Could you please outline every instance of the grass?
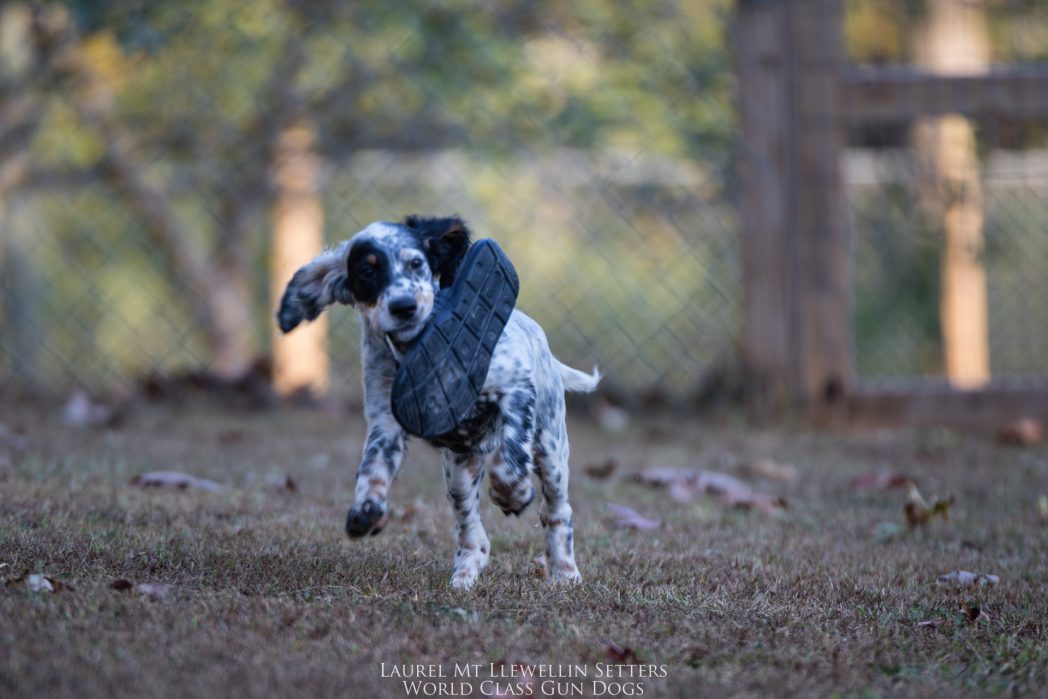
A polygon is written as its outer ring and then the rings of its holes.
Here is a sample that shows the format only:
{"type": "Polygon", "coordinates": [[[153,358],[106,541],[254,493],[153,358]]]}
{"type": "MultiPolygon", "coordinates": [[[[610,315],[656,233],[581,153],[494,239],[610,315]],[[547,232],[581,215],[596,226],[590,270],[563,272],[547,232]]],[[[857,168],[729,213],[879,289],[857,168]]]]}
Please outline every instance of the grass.
{"type": "Polygon", "coordinates": [[[44,573],[73,587],[53,593],[32,593],[23,582],[0,587],[0,696],[212,696],[406,697],[400,681],[380,676],[380,664],[519,664],[587,664],[586,695],[609,642],[633,649],[640,663],[665,667],[665,677],[632,680],[648,696],[833,696],[1038,694],[1048,680],[1048,527],[1036,514],[1037,495],[1048,492],[1048,449],[999,447],[986,435],[945,431],[817,433],[754,430],[727,418],[711,424],[671,417],[653,418],[610,436],[583,418],[572,421],[577,555],[585,581],[579,588],[550,588],[534,573],[542,539],[535,511],[507,520],[485,501],[482,512],[494,545],[492,562],[471,594],[450,591],[451,514],[444,500],[438,456],[416,444],[394,488],[392,522],[380,536],[351,542],[341,533],[363,432],[359,416],[289,410],[232,416],[213,409],[142,408],[118,431],[88,431],[62,426],[53,412],[8,405],[0,409],[0,422],[29,437],[21,450],[0,442],[0,574],[44,573]],[[801,473],[795,484],[756,483],[789,499],[783,518],[724,508],[709,498],[683,504],[630,481],[628,474],[650,464],[731,470],[736,462],[763,457],[794,463],[801,473]],[[855,492],[848,479],[877,469],[903,471],[917,477],[925,494],[955,495],[950,520],[883,541],[881,522],[903,522],[903,492],[855,492]],[[990,619],[970,624],[957,612],[958,594],[934,583],[938,575],[957,568],[1000,575],[998,587],[959,594],[962,601],[979,603],[990,619]],[[146,490],[129,485],[131,475],[157,469],[181,470],[229,484],[227,492],[146,490]],[[664,523],[654,532],[612,529],[605,503],[623,503],[664,523]],[[118,579],[171,584],[171,596],[159,602],[109,586],[118,579]],[[587,478],[580,467],[612,457],[620,466],[609,480],[587,478]],[[286,474],[296,480],[296,493],[268,487],[267,477],[286,474]]]}

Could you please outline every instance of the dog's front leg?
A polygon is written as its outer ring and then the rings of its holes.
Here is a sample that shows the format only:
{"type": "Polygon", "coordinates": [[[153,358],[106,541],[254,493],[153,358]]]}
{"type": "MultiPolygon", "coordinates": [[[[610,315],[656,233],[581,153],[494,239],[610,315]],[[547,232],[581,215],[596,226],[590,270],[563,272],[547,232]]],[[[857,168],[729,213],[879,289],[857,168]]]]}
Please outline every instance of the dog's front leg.
{"type": "Polygon", "coordinates": [[[454,454],[445,449],[444,454],[444,475],[447,495],[455,516],[457,525],[457,548],[454,560],[451,587],[467,589],[472,586],[481,571],[488,562],[490,543],[480,519],[479,506],[480,484],[484,474],[484,456],[454,454]]]}
{"type": "Polygon", "coordinates": [[[405,451],[405,433],[390,414],[386,414],[369,423],[362,459],[357,475],[355,501],[347,516],[346,531],[349,536],[355,538],[370,534],[378,534],[386,524],[388,491],[399,469],[405,451]]]}

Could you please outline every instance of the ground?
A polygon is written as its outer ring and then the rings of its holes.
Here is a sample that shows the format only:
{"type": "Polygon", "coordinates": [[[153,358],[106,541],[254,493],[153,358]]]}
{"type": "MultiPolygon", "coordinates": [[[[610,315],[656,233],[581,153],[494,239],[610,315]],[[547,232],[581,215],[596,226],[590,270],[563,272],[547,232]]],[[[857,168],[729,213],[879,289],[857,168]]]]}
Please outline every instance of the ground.
{"type": "Polygon", "coordinates": [[[115,430],[64,427],[56,412],[7,405],[0,412],[7,435],[0,448],[0,574],[11,582],[0,588],[0,696],[406,697],[401,681],[380,676],[382,665],[442,664],[449,675],[456,664],[587,665],[586,696],[601,692],[594,675],[598,663],[612,663],[609,643],[624,649],[620,660],[655,666],[664,677],[637,679],[629,688],[649,696],[795,695],[826,696],[1037,694],[1048,680],[1048,528],[1038,511],[1038,495],[1048,492],[1048,448],[1000,446],[980,431],[754,429],[738,417],[698,418],[660,416],[609,434],[582,415],[571,420],[576,546],[583,585],[551,588],[535,571],[543,540],[534,506],[518,519],[504,517],[487,501],[481,510],[492,539],[492,561],[473,592],[449,590],[453,521],[443,493],[438,454],[415,444],[392,492],[393,517],[381,535],[350,542],[342,530],[364,429],[356,414],[302,410],[238,413],[205,407],[142,406],[115,430]],[[798,467],[796,482],[754,481],[755,488],[787,498],[783,516],[731,509],[706,496],[682,503],[629,477],[652,464],[733,471],[739,463],[767,457],[798,467]],[[891,471],[913,475],[926,495],[955,496],[950,518],[909,533],[904,524],[905,490],[859,491],[848,482],[860,474],[891,471]],[[140,488],[128,483],[135,474],[162,469],[184,471],[228,485],[224,492],[140,488]],[[999,575],[997,587],[958,593],[936,583],[937,576],[957,568],[999,575]],[[611,524],[607,503],[624,504],[663,523],[656,530],[625,530],[611,524]],[[172,586],[163,600],[110,586],[119,579],[172,586]],[[42,573],[68,586],[53,593],[30,591],[22,574],[42,573]],[[612,458],[618,466],[610,479],[593,479],[583,468],[612,458]],[[970,622],[958,611],[959,602],[979,605],[985,618],[970,622]],[[269,481],[291,476],[298,490],[279,490],[269,481]]]}

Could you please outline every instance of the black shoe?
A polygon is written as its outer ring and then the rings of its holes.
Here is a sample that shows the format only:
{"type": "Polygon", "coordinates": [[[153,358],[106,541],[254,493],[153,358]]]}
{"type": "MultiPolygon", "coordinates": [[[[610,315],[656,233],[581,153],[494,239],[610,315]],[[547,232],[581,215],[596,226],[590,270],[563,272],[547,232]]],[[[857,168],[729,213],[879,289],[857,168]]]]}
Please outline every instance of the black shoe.
{"type": "Polygon", "coordinates": [[[519,289],[519,281],[513,265],[498,245],[491,238],[474,242],[466,254],[451,286],[438,292],[432,314],[425,328],[407,350],[400,365],[392,387],[392,410],[396,419],[408,433],[428,439],[433,439],[449,433],[459,425],[476,403],[484,384],[494,349],[513,310],[519,289]]]}

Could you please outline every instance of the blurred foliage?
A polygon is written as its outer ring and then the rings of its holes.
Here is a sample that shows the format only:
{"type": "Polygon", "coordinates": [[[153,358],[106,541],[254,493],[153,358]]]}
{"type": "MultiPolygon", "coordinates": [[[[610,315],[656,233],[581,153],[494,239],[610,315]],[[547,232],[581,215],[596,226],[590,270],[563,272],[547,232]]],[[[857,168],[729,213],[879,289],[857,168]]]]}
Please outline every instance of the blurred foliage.
{"type": "Polygon", "coordinates": [[[858,368],[861,375],[869,377],[893,376],[938,375],[942,374],[941,341],[938,306],[940,282],[940,261],[943,237],[941,230],[932,228],[918,213],[920,206],[911,182],[889,180],[864,192],[853,192],[851,199],[853,218],[861,236],[857,243],[854,284],[856,288],[854,318],[858,368]]]}
{"type": "MultiPolygon", "coordinates": [[[[461,212],[482,235],[497,235],[512,252],[526,280],[523,305],[550,329],[551,341],[568,360],[603,364],[631,386],[695,384],[709,366],[735,354],[737,289],[733,210],[726,187],[735,127],[729,33],[731,0],[649,1],[626,6],[613,0],[377,3],[193,0],[178,2],[65,2],[78,38],[80,59],[108,93],[110,116],[132,136],[145,162],[144,178],[170,201],[187,235],[216,262],[230,257],[251,272],[257,345],[264,349],[270,323],[266,269],[272,140],[282,120],[307,115],[317,131],[317,152],[322,156],[327,239],[348,238],[365,223],[413,212],[461,212]]],[[[43,375],[60,375],[88,343],[105,353],[103,378],[207,362],[207,348],[193,330],[193,299],[167,255],[152,244],[120,187],[107,180],[105,139],[77,105],[95,88],[70,77],[46,93],[47,111],[30,147],[36,161],[50,169],[100,175],[94,184],[74,187],[74,197],[42,187],[15,212],[26,255],[48,280],[76,270],[21,313],[39,318],[54,356],[41,358],[43,375]],[[75,326],[64,328],[53,319],[70,305],[80,310],[75,326]],[[92,293],[84,295],[74,280],[89,277],[92,293]]],[[[356,362],[352,321],[337,320],[336,353],[356,362]]]]}
{"type": "MultiPolygon", "coordinates": [[[[736,359],[741,299],[732,167],[736,130],[731,23],[734,0],[547,0],[361,2],[70,0],[35,6],[68,11],[82,67],[26,86],[46,107],[27,147],[44,174],[12,206],[0,252],[4,293],[0,374],[20,373],[47,381],[122,382],[130,375],[207,363],[209,349],[199,330],[194,295],[167,254],[157,248],[125,189],[111,177],[103,132],[84,115],[83,99],[102,100],[113,122],[130,135],[144,162],[143,181],[164,194],[185,233],[213,264],[244,269],[252,292],[251,320],[259,353],[265,351],[271,327],[267,257],[274,135],[287,120],[306,115],[317,131],[328,241],[346,238],[368,222],[414,212],[461,212],[481,235],[496,235],[513,255],[524,281],[520,305],[547,328],[553,349],[575,365],[599,364],[612,379],[634,389],[690,390],[709,371],[736,359]]],[[[863,249],[857,252],[856,328],[861,366],[898,373],[935,371],[937,359],[937,248],[914,230],[913,203],[903,189],[890,187],[852,202],[863,249]]],[[[854,63],[907,61],[907,29],[922,10],[919,0],[846,0],[846,38],[854,63]]],[[[1048,0],[988,0],[995,59],[1024,61],[1048,60],[1048,0]]],[[[358,386],[355,323],[350,313],[335,313],[333,347],[339,388],[358,386]]],[[[1044,129],[1009,131],[1012,148],[1043,142],[1044,129]]],[[[1011,202],[1008,212],[1031,205],[1011,202]]]]}
{"type": "MultiPolygon", "coordinates": [[[[851,61],[860,64],[878,63],[903,64],[911,63],[913,57],[908,32],[924,16],[926,0],[845,0],[845,31],[846,47],[851,61]]],[[[985,8],[990,36],[991,60],[998,63],[1048,63],[1048,0],[952,0],[956,2],[980,5],[985,8]]]]}
{"type": "MultiPolygon", "coordinates": [[[[916,192],[915,165],[906,153],[888,150],[863,154],[874,164],[848,188],[853,237],[854,321],[857,366],[861,377],[875,379],[942,375],[942,353],[938,309],[943,228],[923,214],[916,192]]],[[[984,158],[982,179],[985,214],[983,259],[987,278],[991,372],[994,377],[1042,376],[1048,373],[1048,355],[1042,350],[1048,342],[1048,308],[1040,301],[1048,292],[1048,179],[1045,175],[1048,152],[1034,149],[1021,154],[990,150],[984,158]]]]}
{"type": "Polygon", "coordinates": [[[195,177],[220,179],[223,168],[237,168],[239,151],[251,148],[267,82],[294,43],[304,53],[304,64],[289,87],[321,126],[323,153],[335,158],[362,148],[429,149],[462,145],[497,152],[540,145],[635,148],[677,157],[700,148],[716,148],[725,156],[732,137],[731,81],[725,26],[731,1],[649,2],[633,8],[610,0],[541,3],[514,1],[479,3],[291,3],[274,0],[244,3],[189,0],[178,3],[72,2],[70,7],[93,50],[84,53],[119,93],[120,109],[149,142],[196,165],[195,177]]]}
{"type": "MultiPolygon", "coordinates": [[[[867,378],[942,375],[941,342],[938,314],[942,229],[924,217],[917,197],[916,166],[903,152],[910,142],[909,124],[890,124],[855,129],[850,135],[851,144],[871,149],[865,152],[877,162],[875,182],[853,183],[849,190],[854,236],[855,308],[854,323],[859,374],[867,378]]],[[[1045,261],[1048,250],[1048,184],[1043,176],[1045,149],[1048,145],[1048,120],[1017,122],[1003,117],[976,124],[978,153],[983,165],[985,218],[983,258],[987,273],[992,375],[1041,375],[1048,371],[1048,359],[1040,349],[1048,339],[1044,331],[1048,317],[1031,299],[1039,297],[1048,282],[1045,261]]],[[[846,48],[853,64],[909,64],[914,51],[908,32],[926,13],[926,0],[846,0],[846,48]]],[[[985,7],[992,62],[1034,64],[1048,62],[1048,3],[1044,0],[956,0],[985,7]]]]}

